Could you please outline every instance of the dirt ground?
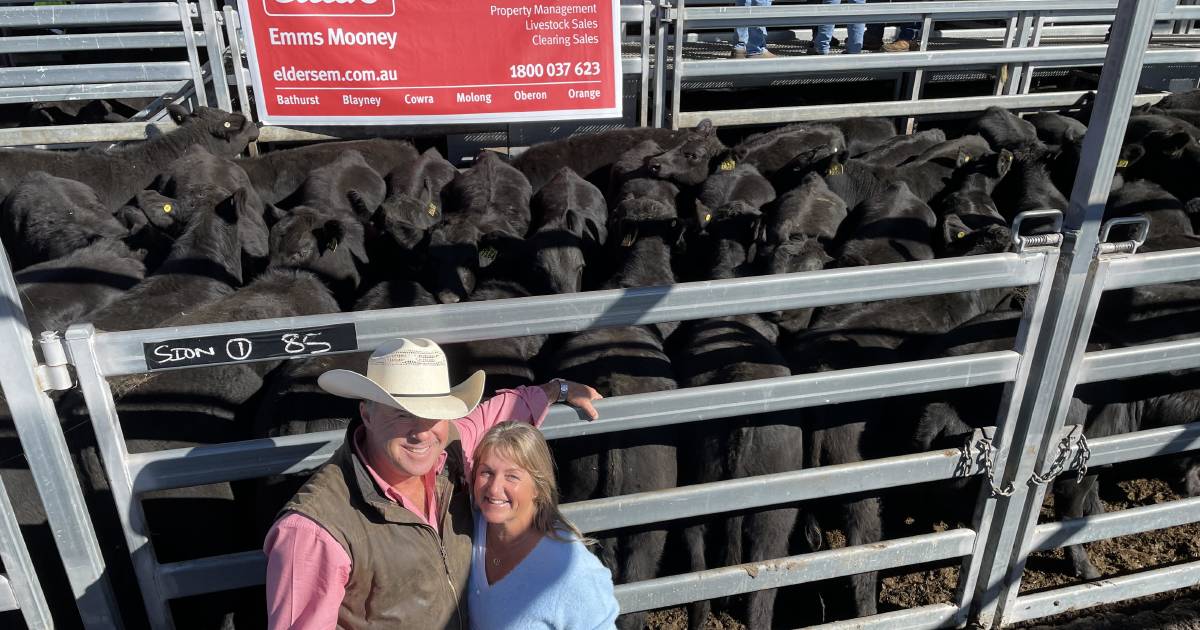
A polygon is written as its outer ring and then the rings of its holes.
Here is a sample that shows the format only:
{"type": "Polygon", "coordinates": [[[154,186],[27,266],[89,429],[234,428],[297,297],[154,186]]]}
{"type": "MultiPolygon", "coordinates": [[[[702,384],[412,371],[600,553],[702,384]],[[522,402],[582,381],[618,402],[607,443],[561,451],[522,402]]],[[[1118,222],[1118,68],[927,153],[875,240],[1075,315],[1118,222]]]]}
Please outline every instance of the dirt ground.
{"type": "MultiPolygon", "coordinates": [[[[1016,627],[1037,629],[1064,628],[1071,630],[1098,629],[1128,630],[1133,629],[1200,630],[1200,587],[1187,589],[1027,622],[1016,627]]],[[[1114,577],[1152,568],[1200,559],[1200,522],[1187,525],[1092,543],[1087,546],[1089,556],[1104,577],[1114,577]]],[[[921,566],[916,570],[886,572],[881,574],[879,612],[952,601],[958,581],[958,561],[921,566]]],[[[1126,468],[1102,472],[1101,497],[1108,512],[1184,498],[1165,481],[1145,475],[1146,469],[1126,468]]],[[[1035,553],[1028,561],[1021,585],[1021,594],[1066,586],[1080,581],[1072,576],[1063,550],[1035,553]]],[[[652,613],[647,627],[657,630],[682,630],[687,628],[686,609],[681,607],[652,613]]],[[[709,617],[706,630],[742,630],[745,626],[727,614],[709,617]]],[[[906,523],[913,527],[899,535],[907,536],[931,531],[944,531],[949,526],[943,522],[920,526],[909,518],[906,523]]],[[[825,540],[830,548],[844,547],[844,538],[839,531],[827,531],[825,540]]],[[[1052,497],[1043,508],[1041,522],[1053,521],[1052,497]]]]}

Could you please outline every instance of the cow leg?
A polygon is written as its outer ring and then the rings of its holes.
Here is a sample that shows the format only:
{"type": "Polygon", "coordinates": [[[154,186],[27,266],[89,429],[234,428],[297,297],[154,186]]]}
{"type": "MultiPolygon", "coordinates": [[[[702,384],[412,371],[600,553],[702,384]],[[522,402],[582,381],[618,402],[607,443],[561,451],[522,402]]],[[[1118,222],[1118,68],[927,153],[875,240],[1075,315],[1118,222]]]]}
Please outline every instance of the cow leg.
{"type": "MultiPolygon", "coordinates": [[[[855,500],[845,505],[843,513],[847,538],[847,546],[853,546],[876,543],[882,540],[881,506],[878,497],[869,497],[855,500]]],[[[853,599],[853,613],[856,618],[876,614],[877,602],[877,572],[869,572],[850,576],[850,583],[853,599]]]]}
{"type": "MultiPolygon", "coordinates": [[[[620,541],[618,552],[621,570],[620,583],[626,584],[654,578],[658,576],[658,569],[667,539],[667,530],[660,529],[634,533],[623,537],[620,541]]],[[[617,626],[623,630],[640,630],[645,627],[647,615],[644,611],[622,615],[617,619],[617,626]]]]}
{"type": "MultiPolygon", "coordinates": [[[[789,550],[789,534],[795,527],[799,510],[795,508],[784,508],[748,515],[745,519],[743,534],[747,542],[747,562],[760,562],[787,557],[789,550]]],[[[751,630],[768,629],[773,627],[775,604],[779,589],[753,591],[748,595],[746,617],[747,627],[751,630]]]]}
{"type": "MultiPolygon", "coordinates": [[[[701,523],[686,528],[684,534],[685,544],[689,559],[689,572],[697,572],[707,569],[707,564],[705,558],[705,543],[704,539],[707,528],[705,524],[701,523]]],[[[689,605],[689,629],[698,630],[703,627],[711,611],[711,600],[700,600],[689,605]]]]}
{"type": "MultiPolygon", "coordinates": [[[[1054,486],[1056,514],[1060,520],[1064,519],[1079,518],[1094,513],[1103,513],[1103,507],[1099,500],[1097,479],[1096,475],[1088,475],[1078,484],[1073,478],[1057,479],[1054,486]]],[[[1100,578],[1100,573],[1090,559],[1083,544],[1065,546],[1065,554],[1071,564],[1074,575],[1087,580],[1094,580],[1100,578]]]]}

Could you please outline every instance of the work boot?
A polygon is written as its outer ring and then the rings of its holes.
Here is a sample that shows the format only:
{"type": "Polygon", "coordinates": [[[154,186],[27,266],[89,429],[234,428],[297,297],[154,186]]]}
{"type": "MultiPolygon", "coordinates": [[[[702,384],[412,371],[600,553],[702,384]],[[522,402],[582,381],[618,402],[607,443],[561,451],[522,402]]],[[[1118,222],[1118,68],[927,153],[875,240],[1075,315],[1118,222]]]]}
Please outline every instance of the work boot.
{"type": "Polygon", "coordinates": [[[741,47],[734,47],[731,52],[730,57],[734,59],[745,59],[747,56],[747,52],[745,48],[741,47]]]}
{"type": "Polygon", "coordinates": [[[906,52],[910,50],[911,44],[911,40],[896,40],[882,46],[882,50],[885,52],[906,52]]]}
{"type": "Polygon", "coordinates": [[[775,58],[779,56],[764,48],[761,52],[754,54],[748,54],[747,57],[754,59],[762,59],[775,58]]]}

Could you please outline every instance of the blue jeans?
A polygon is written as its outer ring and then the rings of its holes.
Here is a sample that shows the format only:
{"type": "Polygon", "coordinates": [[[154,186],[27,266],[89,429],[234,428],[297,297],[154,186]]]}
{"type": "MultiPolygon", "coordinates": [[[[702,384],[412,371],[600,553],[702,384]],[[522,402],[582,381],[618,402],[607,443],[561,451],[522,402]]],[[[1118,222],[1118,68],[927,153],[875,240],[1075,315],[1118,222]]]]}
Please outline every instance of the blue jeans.
{"type": "MultiPolygon", "coordinates": [[[[865,28],[863,23],[847,25],[848,36],[845,45],[846,52],[850,54],[861,53],[865,28]]],[[[827,54],[830,49],[830,44],[834,28],[834,24],[825,24],[814,28],[814,48],[820,54],[827,54]]],[[[825,4],[839,4],[843,2],[857,4],[863,4],[866,0],[821,0],[825,4]]]]}
{"type": "MultiPolygon", "coordinates": [[[[897,33],[896,40],[902,40],[913,41],[917,39],[920,31],[921,23],[915,22],[910,24],[901,25],[897,33]]],[[[872,24],[866,28],[867,32],[872,34],[872,37],[876,39],[882,39],[885,25],[881,23],[872,24]]]]}
{"type": "MultiPolygon", "coordinates": [[[[738,27],[736,31],[737,43],[734,48],[746,49],[747,55],[756,55],[762,53],[766,45],[766,29],[762,27],[738,27]]],[[[771,6],[771,0],[735,0],[736,6],[771,6]]]]}

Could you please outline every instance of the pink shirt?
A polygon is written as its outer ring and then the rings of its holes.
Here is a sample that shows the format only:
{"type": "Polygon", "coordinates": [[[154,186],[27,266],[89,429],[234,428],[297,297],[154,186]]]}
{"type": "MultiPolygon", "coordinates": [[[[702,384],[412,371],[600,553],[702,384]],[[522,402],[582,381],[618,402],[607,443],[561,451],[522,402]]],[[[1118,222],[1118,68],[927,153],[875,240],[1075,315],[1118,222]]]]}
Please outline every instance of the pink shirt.
{"type": "MultiPolygon", "coordinates": [[[[335,627],[339,609],[350,574],[351,559],[343,548],[327,531],[305,516],[293,512],[276,521],[266,536],[263,548],[268,560],[266,582],[267,606],[270,630],[293,629],[326,629],[335,627]]],[[[549,403],[541,387],[520,387],[514,390],[500,390],[496,396],[482,403],[466,417],[454,421],[459,431],[468,479],[473,462],[473,450],[485,432],[494,425],[507,420],[529,421],[535,426],[541,426],[549,408],[549,403]]],[[[385,497],[403,506],[437,531],[439,522],[434,487],[435,478],[445,465],[447,454],[443,453],[434,469],[425,476],[428,520],[405,498],[387,485],[362,457],[359,446],[361,430],[353,437],[352,447],[385,497]]]]}

